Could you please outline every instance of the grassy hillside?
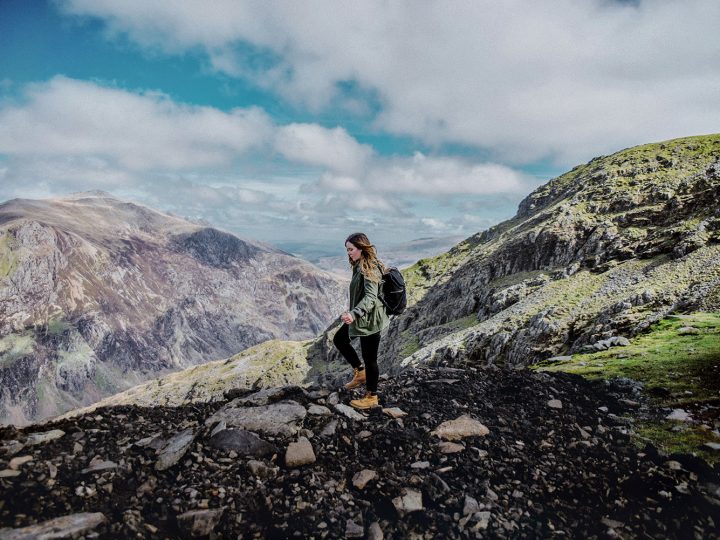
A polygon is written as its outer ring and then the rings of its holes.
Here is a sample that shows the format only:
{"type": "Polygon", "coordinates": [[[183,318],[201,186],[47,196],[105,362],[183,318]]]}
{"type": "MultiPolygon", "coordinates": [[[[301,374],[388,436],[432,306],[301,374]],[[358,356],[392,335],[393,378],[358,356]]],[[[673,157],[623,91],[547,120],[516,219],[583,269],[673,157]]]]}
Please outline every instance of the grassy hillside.
{"type": "Polygon", "coordinates": [[[702,448],[706,442],[720,443],[717,409],[720,405],[720,313],[695,313],[684,315],[671,315],[651,326],[648,332],[634,338],[629,346],[613,348],[590,354],[576,354],[563,361],[551,360],[539,363],[533,368],[545,371],[561,371],[578,374],[591,379],[609,379],[625,377],[644,383],[643,396],[650,407],[650,414],[636,425],[637,433],[652,440],[655,444],[670,452],[693,452],[712,462],[720,462],[720,452],[702,448]],[[696,422],[689,423],[666,420],[667,412],[679,407],[691,413],[696,422]]]}

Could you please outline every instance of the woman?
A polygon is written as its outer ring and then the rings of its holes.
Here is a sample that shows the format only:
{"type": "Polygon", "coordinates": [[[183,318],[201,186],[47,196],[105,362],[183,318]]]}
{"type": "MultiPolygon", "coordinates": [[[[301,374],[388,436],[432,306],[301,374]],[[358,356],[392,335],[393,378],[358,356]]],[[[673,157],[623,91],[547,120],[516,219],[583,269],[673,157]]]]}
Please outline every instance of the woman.
{"type": "Polygon", "coordinates": [[[389,323],[389,318],[378,296],[382,275],[385,271],[385,266],[377,257],[377,251],[364,233],[354,233],[346,239],[345,246],[353,273],[350,285],[350,309],[341,315],[342,325],[333,338],[333,343],[354,369],[353,379],[345,385],[345,389],[353,389],[365,384],[366,392],[365,397],[350,401],[351,406],[360,409],[365,409],[378,406],[377,386],[379,375],[377,360],[381,332],[389,323]],[[359,336],[364,368],[355,350],[349,342],[359,336]]]}

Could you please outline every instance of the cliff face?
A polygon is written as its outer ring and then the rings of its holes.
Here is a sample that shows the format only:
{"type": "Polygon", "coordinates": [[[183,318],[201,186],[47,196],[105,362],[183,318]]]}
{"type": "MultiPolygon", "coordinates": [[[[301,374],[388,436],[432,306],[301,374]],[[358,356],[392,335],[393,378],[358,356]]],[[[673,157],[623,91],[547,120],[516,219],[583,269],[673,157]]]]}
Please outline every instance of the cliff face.
{"type": "Polygon", "coordinates": [[[422,363],[445,358],[460,362],[531,364],[557,354],[572,353],[606,338],[635,335],[672,310],[718,310],[720,304],[720,135],[675,140],[628,149],[609,156],[595,159],[549,182],[525,198],[514,218],[466,240],[442,256],[421,261],[406,272],[415,305],[392,323],[383,356],[386,367],[401,363],[422,363]]]}
{"type": "Polygon", "coordinates": [[[90,403],[157,375],[230,355],[268,339],[303,339],[316,335],[339,313],[345,302],[345,284],[309,264],[273,248],[116,199],[100,192],[44,201],[14,200],[0,206],[0,420],[23,423],[90,403]]]}

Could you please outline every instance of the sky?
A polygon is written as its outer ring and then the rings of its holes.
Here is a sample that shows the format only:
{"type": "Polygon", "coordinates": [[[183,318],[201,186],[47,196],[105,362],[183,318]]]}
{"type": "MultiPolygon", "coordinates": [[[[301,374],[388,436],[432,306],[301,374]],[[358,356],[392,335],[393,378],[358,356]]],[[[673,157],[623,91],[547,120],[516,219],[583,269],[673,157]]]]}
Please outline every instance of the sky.
{"type": "Polygon", "coordinates": [[[365,1],[115,0],[0,0],[0,199],[57,197],[80,191],[99,190],[281,247],[305,245],[328,254],[344,252],[343,241],[352,232],[363,231],[379,246],[427,237],[470,236],[514,215],[519,202],[541,184],[581,163],[638,144],[720,131],[720,3],[715,0],[651,0],[365,1]]]}

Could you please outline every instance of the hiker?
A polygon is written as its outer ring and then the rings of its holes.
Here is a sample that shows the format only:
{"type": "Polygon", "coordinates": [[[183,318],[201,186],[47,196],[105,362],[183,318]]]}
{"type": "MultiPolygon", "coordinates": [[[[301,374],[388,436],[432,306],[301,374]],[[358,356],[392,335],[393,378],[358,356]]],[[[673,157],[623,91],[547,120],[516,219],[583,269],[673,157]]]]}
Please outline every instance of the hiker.
{"type": "Polygon", "coordinates": [[[350,284],[350,308],[340,316],[343,324],[333,337],[333,342],[344,358],[350,363],[354,370],[354,375],[351,381],[344,386],[349,390],[365,385],[366,393],[363,398],[350,401],[350,405],[361,410],[378,406],[378,398],[377,389],[379,374],[377,358],[382,330],[389,324],[389,318],[383,305],[378,297],[382,275],[386,270],[385,265],[378,259],[375,247],[363,233],[353,233],[346,239],[345,246],[353,272],[350,284]],[[364,367],[350,341],[359,336],[364,367]]]}

